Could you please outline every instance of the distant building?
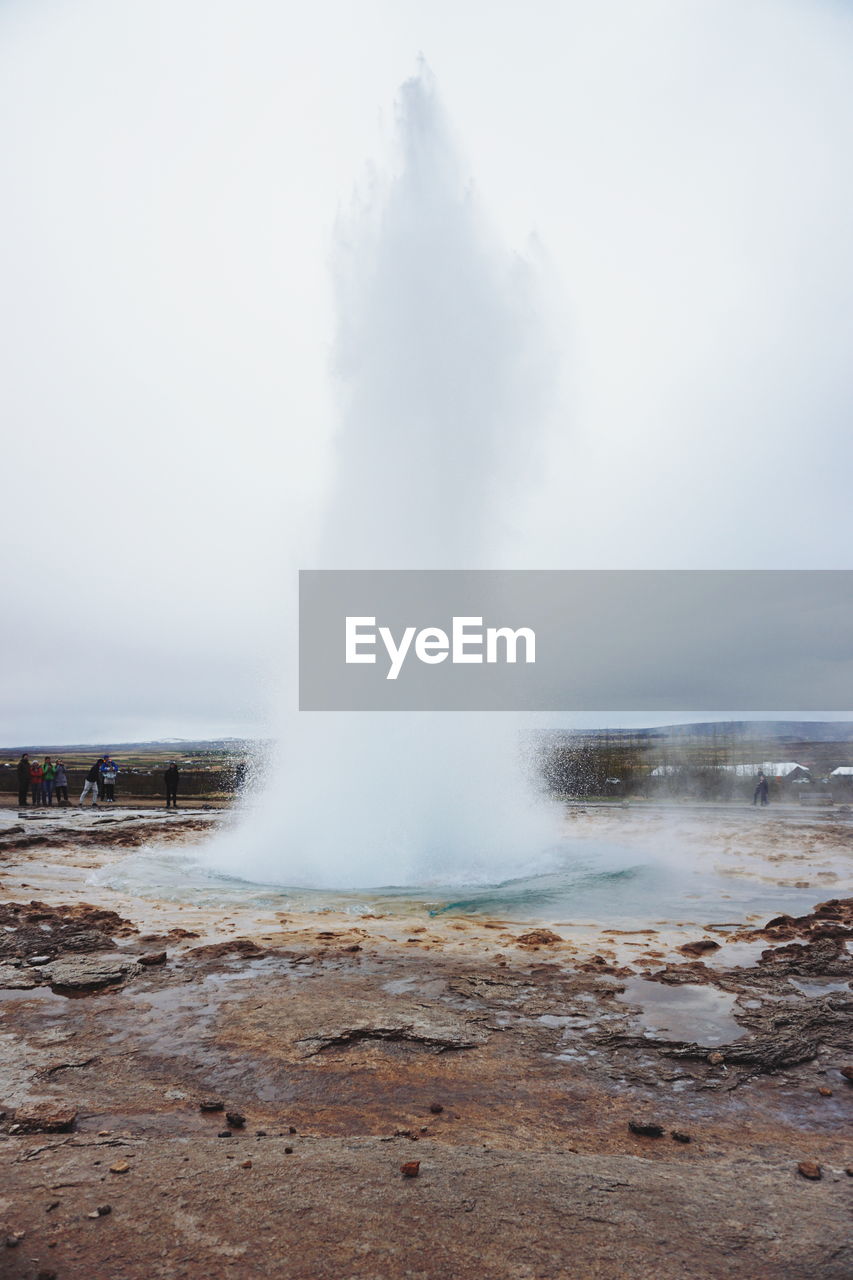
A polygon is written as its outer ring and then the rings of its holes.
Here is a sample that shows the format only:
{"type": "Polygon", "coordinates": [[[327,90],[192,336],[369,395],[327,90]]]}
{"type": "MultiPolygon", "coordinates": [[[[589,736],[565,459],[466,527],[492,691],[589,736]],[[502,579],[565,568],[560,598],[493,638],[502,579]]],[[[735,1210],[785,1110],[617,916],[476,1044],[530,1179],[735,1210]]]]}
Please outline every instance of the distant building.
{"type": "Polygon", "coordinates": [[[740,764],[719,766],[725,770],[731,772],[740,777],[755,777],[761,771],[769,779],[792,781],[806,781],[811,777],[809,768],[798,763],[790,762],[764,762],[756,764],[740,764]]]}

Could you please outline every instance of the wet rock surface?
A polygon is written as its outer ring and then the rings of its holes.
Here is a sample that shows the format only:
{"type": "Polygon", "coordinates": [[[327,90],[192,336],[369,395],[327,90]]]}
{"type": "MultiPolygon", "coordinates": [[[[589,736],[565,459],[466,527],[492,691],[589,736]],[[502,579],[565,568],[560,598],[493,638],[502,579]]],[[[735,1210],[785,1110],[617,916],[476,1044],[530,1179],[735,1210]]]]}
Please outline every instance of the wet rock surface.
{"type": "MultiPolygon", "coordinates": [[[[795,1277],[842,1280],[853,1265],[845,1224],[850,1158],[841,1121],[852,1095],[839,1071],[851,1061],[840,1004],[801,996],[774,1003],[745,969],[740,995],[762,993],[760,1008],[739,1011],[751,1054],[738,1058],[739,1043],[677,1059],[684,1046],[643,1034],[633,1009],[618,1000],[623,981],[563,964],[542,964],[520,952],[512,962],[411,951],[364,938],[361,953],[328,952],[329,940],[301,935],[280,946],[179,952],[167,968],[140,969],[133,982],[86,1000],[62,1000],[63,1017],[24,991],[7,995],[5,1031],[17,1040],[19,1067],[0,1141],[0,1175],[11,1192],[15,1230],[26,1230],[30,1257],[54,1256],[66,1280],[90,1280],[105,1257],[100,1232],[110,1229],[111,1275],[149,1280],[155,1231],[161,1268],[199,1280],[228,1275],[317,1277],[562,1275],[626,1276],[795,1277]],[[47,1078],[64,1092],[48,1104],[77,1110],[74,1131],[33,1140],[14,1121],[47,1078]],[[809,1040],[813,1058],[792,1064],[784,1053],[757,1065],[755,1044],[789,1041],[793,1027],[809,1040]],[[48,1214],[32,1201],[33,1176],[57,1202],[48,1214]],[[103,1176],[110,1179],[109,1223],[98,1212],[103,1176]],[[56,1034],[73,1046],[73,1055],[57,1061],[56,1034]],[[838,1079],[836,1095],[821,1098],[816,1085],[838,1079]],[[810,1159],[821,1167],[819,1180],[798,1170],[810,1159]],[[507,1270],[505,1238],[511,1221],[512,1271],[507,1270]],[[797,1194],[818,1198],[793,1215],[797,1194]],[[713,1223],[713,1250],[700,1245],[713,1223]]],[[[689,966],[689,980],[738,986],[731,970],[704,974],[689,966]]],[[[30,1280],[29,1261],[9,1276],[30,1280]]]]}
{"type": "Polygon", "coordinates": [[[52,958],[64,952],[88,952],[113,949],[115,937],[124,937],[135,933],[135,927],[116,913],[83,903],[73,907],[63,906],[53,907],[38,901],[32,901],[28,904],[0,903],[0,960],[13,961],[46,955],[52,958]]]}
{"type": "Polygon", "coordinates": [[[29,1104],[18,1108],[14,1117],[14,1126],[23,1133],[52,1133],[69,1131],[73,1128],[77,1113],[73,1107],[61,1102],[53,1101],[44,1101],[29,1104]]]}
{"type": "Polygon", "coordinates": [[[473,1020],[453,1019],[446,1014],[439,1018],[423,1016],[403,1019],[388,1018],[378,1007],[372,1017],[363,1017],[358,1021],[341,1026],[320,1027],[309,1036],[300,1038],[297,1043],[303,1055],[309,1057],[334,1047],[343,1047],[370,1041],[414,1045],[438,1052],[467,1049],[484,1044],[489,1034],[475,1025],[473,1020]]]}
{"type": "Polygon", "coordinates": [[[135,961],[123,955],[114,953],[61,959],[45,966],[43,973],[55,991],[82,992],[124,982],[137,968],[135,961]]]}
{"type": "MultiPolygon", "coordinates": [[[[853,939],[853,898],[835,898],[817,904],[813,911],[798,917],[783,915],[771,918],[760,928],[742,930],[732,936],[737,940],[749,941],[762,938],[775,944],[800,940],[809,952],[820,942],[835,943],[835,948],[825,946],[816,950],[814,954],[829,957],[843,953],[845,941],[853,939]]],[[[787,953],[791,955],[803,955],[802,951],[792,947],[787,953]]],[[[786,954],[784,949],[779,956],[786,954]]]]}
{"type": "Polygon", "coordinates": [[[562,938],[552,930],[540,928],[528,932],[517,937],[516,942],[520,945],[528,947],[549,946],[554,946],[562,944],[562,938]]]}
{"type": "Polygon", "coordinates": [[[698,955],[653,947],[631,966],[602,940],[597,960],[567,941],[524,943],[524,929],[501,922],[410,923],[398,930],[384,917],[287,919],[253,933],[227,921],[213,938],[192,914],[152,913],[138,924],[94,907],[7,903],[10,946],[0,954],[0,1227],[19,1242],[2,1251],[8,1280],[28,1280],[51,1271],[64,1280],[271,1278],[487,1277],[701,1280],[848,1280],[853,1268],[849,1231],[851,1071],[851,960],[845,935],[846,907],[840,899],[791,922],[731,934],[749,944],[749,964],[727,964],[727,938],[698,955]],[[641,978],[680,1006],[723,1010],[727,1037],[708,1045],[708,1025],[651,1026],[634,983],[641,978]],[[56,966],[83,964],[121,975],[106,986],[54,991],[56,966]],[[29,1130],[19,1119],[36,1108],[74,1117],[68,1130],[29,1130]],[[139,965],[140,956],[169,948],[166,965],[139,965]],[[94,946],[69,943],[89,933],[94,946]]]}
{"type": "MultiPolygon", "coordinates": [[[[149,821],[137,814],[110,815],[96,816],[92,822],[90,814],[78,815],[73,805],[71,811],[66,814],[68,821],[53,822],[43,827],[35,827],[32,815],[26,824],[15,824],[0,832],[0,861],[6,857],[23,852],[32,851],[40,854],[51,849],[65,849],[71,844],[78,848],[99,848],[107,846],[119,846],[123,849],[140,847],[151,839],[151,826],[149,821]],[[75,820],[81,816],[89,820],[85,826],[75,825],[75,820]]],[[[207,829],[208,824],[202,820],[184,816],[179,827],[171,831],[157,829],[157,839],[162,842],[186,839],[186,831],[207,829]]],[[[49,815],[45,814],[34,820],[47,819],[49,815]]]]}
{"type": "Polygon", "coordinates": [[[709,952],[715,951],[720,948],[720,943],[712,939],[700,939],[679,946],[679,951],[686,955],[693,956],[700,956],[709,952]]]}

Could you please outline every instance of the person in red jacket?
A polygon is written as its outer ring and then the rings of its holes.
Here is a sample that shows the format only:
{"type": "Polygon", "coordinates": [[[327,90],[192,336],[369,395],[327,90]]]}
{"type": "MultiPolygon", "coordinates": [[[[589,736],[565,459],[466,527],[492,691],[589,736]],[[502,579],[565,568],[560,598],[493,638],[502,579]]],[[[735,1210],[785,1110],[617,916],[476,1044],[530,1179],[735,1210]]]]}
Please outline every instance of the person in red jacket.
{"type": "Polygon", "coordinates": [[[33,807],[40,806],[43,802],[43,770],[41,765],[37,762],[33,761],[30,766],[30,781],[33,807]]]}

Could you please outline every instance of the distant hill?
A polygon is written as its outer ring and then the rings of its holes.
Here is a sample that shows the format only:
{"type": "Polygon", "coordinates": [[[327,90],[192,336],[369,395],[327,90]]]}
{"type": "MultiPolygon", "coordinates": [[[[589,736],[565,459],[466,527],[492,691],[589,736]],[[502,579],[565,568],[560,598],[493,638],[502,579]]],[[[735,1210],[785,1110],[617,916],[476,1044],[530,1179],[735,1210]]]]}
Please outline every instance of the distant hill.
{"type": "Polygon", "coordinates": [[[711,721],[627,729],[614,728],[566,730],[556,732],[561,735],[588,739],[626,737],[634,740],[643,739],[663,741],[709,739],[727,739],[744,742],[853,742],[853,721],[711,721]]]}
{"type": "MultiPolygon", "coordinates": [[[[636,728],[562,729],[546,731],[542,736],[551,740],[581,739],[586,741],[624,739],[654,743],[712,740],[729,740],[732,744],[765,743],[853,743],[853,721],[708,721],[636,728]]],[[[172,738],[139,742],[120,742],[109,740],[91,743],[27,743],[0,747],[0,757],[19,756],[22,750],[37,754],[71,755],[108,752],[117,755],[183,755],[226,754],[239,756],[265,750],[272,745],[272,739],[223,737],[203,740],[172,738]]]]}
{"type": "Polygon", "coordinates": [[[264,744],[266,740],[229,737],[207,740],[192,740],[175,738],[142,742],[119,742],[108,739],[93,743],[27,743],[16,746],[0,746],[0,754],[5,755],[27,751],[32,754],[75,754],[108,752],[112,754],[130,753],[137,754],[168,754],[175,751],[184,754],[220,753],[242,754],[264,744]]]}

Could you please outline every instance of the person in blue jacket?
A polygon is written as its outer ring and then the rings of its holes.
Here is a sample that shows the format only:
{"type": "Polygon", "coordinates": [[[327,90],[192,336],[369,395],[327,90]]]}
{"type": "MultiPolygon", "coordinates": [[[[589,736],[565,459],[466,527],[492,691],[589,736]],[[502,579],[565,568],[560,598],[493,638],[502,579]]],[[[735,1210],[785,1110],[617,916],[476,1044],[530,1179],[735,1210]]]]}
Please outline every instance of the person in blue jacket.
{"type": "Polygon", "coordinates": [[[114,802],[115,798],[114,791],[116,778],[119,771],[119,766],[107,755],[104,759],[100,767],[101,783],[105,801],[110,802],[114,802]]]}

